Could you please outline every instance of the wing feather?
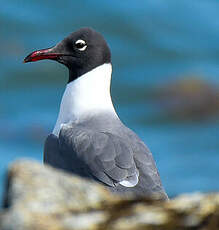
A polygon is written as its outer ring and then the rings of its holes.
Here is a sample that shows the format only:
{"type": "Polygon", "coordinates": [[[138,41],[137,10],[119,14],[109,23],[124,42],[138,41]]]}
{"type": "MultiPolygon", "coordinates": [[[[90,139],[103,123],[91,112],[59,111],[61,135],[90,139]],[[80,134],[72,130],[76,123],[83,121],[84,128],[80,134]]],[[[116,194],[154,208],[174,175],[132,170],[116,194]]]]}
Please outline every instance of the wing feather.
{"type": "Polygon", "coordinates": [[[93,131],[88,129],[74,127],[74,129],[67,129],[63,128],[60,133],[59,139],[60,139],[62,148],[64,149],[69,148],[69,144],[71,147],[70,148],[74,150],[78,158],[84,162],[89,169],[89,172],[95,177],[102,182],[109,185],[113,186],[117,183],[124,181],[122,180],[130,181],[134,180],[130,177],[138,174],[135,163],[133,157],[133,152],[131,147],[120,137],[110,133],[93,131]],[[68,147],[65,146],[68,145],[68,147]]]}

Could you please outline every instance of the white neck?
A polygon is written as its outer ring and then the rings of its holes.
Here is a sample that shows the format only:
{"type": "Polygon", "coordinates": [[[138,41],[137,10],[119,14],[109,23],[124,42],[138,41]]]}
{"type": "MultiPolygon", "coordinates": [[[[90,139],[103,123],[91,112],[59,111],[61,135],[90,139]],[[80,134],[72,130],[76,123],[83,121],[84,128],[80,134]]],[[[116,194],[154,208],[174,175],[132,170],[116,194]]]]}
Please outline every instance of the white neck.
{"type": "Polygon", "coordinates": [[[63,124],[67,124],[73,121],[83,120],[88,115],[94,115],[103,112],[112,112],[117,116],[112,103],[110,92],[110,86],[111,80],[112,68],[111,64],[104,64],[83,75],[77,79],[67,84],[65,91],[62,98],[60,109],[57,121],[52,134],[58,135],[61,128],[63,124]]]}

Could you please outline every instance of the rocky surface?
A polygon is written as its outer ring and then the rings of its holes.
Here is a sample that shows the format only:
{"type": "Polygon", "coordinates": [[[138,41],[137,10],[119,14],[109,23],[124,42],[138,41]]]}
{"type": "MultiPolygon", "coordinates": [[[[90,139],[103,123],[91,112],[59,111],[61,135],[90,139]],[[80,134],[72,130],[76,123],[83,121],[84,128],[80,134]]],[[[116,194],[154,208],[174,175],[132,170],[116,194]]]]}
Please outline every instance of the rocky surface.
{"type": "Polygon", "coordinates": [[[203,120],[209,118],[216,117],[219,113],[219,90],[218,85],[213,85],[203,80],[193,77],[189,77],[191,78],[186,78],[182,80],[170,83],[162,88],[157,89],[156,97],[159,98],[161,110],[165,111],[167,117],[171,116],[171,119],[175,118],[177,120],[203,120]]]}
{"type": "Polygon", "coordinates": [[[40,164],[35,162],[22,160],[16,162],[9,168],[3,208],[0,215],[0,230],[7,230],[83,230],[97,229],[102,230],[128,230],[132,229],[161,230],[182,230],[186,229],[197,230],[214,230],[219,229],[219,194],[200,194],[182,195],[168,202],[160,201],[157,197],[151,198],[141,198],[137,199],[132,197],[121,198],[117,196],[110,194],[106,188],[94,182],[89,181],[40,164]]]}

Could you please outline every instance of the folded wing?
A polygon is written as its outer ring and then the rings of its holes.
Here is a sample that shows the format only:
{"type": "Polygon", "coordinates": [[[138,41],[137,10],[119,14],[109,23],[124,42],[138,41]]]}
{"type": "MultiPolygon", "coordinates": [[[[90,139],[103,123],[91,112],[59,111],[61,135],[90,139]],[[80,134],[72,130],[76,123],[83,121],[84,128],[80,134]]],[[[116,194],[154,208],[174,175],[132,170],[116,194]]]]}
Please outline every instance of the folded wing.
{"type": "Polygon", "coordinates": [[[100,181],[110,186],[116,186],[118,183],[126,187],[131,187],[135,186],[138,182],[138,171],[135,164],[133,157],[134,154],[132,149],[125,140],[120,137],[108,132],[97,132],[87,129],[74,127],[74,129],[70,128],[63,128],[60,133],[59,138],[59,151],[65,154],[66,151],[76,155],[79,161],[84,163],[86,167],[92,175],[94,177],[100,181]]]}

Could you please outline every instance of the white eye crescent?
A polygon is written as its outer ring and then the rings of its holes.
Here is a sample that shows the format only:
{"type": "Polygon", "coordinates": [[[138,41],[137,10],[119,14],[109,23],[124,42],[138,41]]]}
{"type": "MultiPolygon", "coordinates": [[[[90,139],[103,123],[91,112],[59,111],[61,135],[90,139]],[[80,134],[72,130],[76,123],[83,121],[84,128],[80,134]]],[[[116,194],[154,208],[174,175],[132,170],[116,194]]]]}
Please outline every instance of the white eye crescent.
{"type": "Polygon", "coordinates": [[[87,47],[87,45],[85,41],[81,39],[80,39],[76,41],[75,44],[76,48],[81,51],[84,51],[87,47]]]}

